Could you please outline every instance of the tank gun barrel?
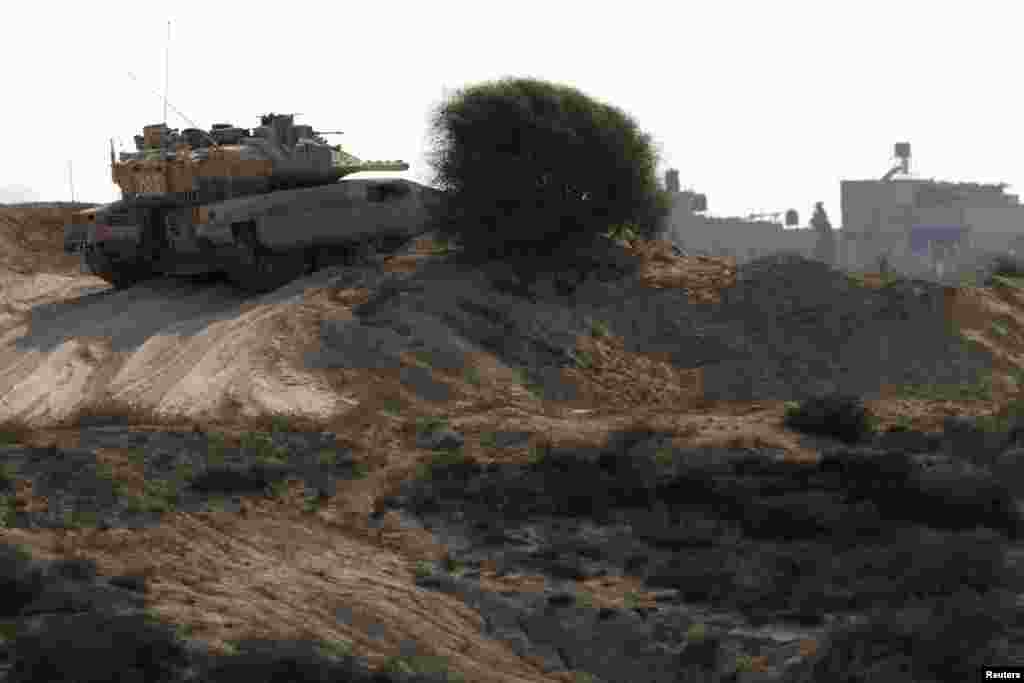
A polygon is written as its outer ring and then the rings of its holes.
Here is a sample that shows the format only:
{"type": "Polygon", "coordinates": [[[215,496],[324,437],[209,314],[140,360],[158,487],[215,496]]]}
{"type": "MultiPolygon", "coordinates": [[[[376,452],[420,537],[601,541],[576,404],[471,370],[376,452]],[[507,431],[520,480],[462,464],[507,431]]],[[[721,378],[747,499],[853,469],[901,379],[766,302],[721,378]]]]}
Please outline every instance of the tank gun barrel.
{"type": "Polygon", "coordinates": [[[343,131],[313,131],[314,134],[317,135],[340,134],[338,135],[343,134],[343,131]]]}

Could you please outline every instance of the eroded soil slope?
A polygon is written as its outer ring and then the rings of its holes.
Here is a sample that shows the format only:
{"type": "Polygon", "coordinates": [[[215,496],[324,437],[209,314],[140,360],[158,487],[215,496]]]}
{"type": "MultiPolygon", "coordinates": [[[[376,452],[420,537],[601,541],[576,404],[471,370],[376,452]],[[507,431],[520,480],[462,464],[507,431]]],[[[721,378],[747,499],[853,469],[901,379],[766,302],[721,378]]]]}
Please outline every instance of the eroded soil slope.
{"type": "MultiPolygon", "coordinates": [[[[486,682],[573,680],[566,674],[545,674],[540,663],[520,658],[509,645],[481,636],[479,616],[454,597],[418,587],[413,580],[417,561],[441,559],[446,551],[423,529],[405,529],[388,513],[379,529],[368,528],[366,519],[430,454],[415,439],[417,417],[443,417],[464,436],[467,456],[525,463],[536,440],[495,452],[481,447],[481,436],[503,429],[544,435],[547,443],[602,443],[610,432],[647,418],[688,446],[719,445],[778,448],[790,459],[814,460],[818,450],[782,425],[784,397],[709,400],[704,389],[708,369],[725,362],[749,363],[775,331],[747,329],[721,312],[738,285],[736,267],[729,260],[675,255],[666,244],[623,246],[642,268],[628,283],[524,281],[513,274],[467,270],[446,261],[429,239],[371,269],[326,269],[261,298],[246,297],[224,283],[161,279],[115,293],[97,279],[76,274],[76,262],[60,253],[60,225],[48,213],[31,222],[25,209],[10,215],[0,208],[0,241],[5,247],[0,328],[0,418],[31,425],[21,438],[36,445],[80,446],[75,419],[83,414],[128,414],[138,430],[201,427],[223,431],[232,440],[275,415],[288,415],[294,427],[332,431],[368,469],[368,477],[350,482],[313,517],[302,513],[299,489],[273,501],[244,502],[240,515],[171,514],[156,528],[141,530],[8,530],[4,535],[35,550],[41,557],[74,555],[96,559],[104,573],[141,572],[151,579],[154,608],[214,644],[240,638],[345,637],[377,664],[407,641],[448,657],[469,680],[486,682]],[[342,597],[354,616],[340,623],[335,610],[342,597]],[[32,272],[18,272],[19,248],[32,272]],[[702,360],[682,363],[682,348],[702,360]]],[[[995,357],[990,394],[913,397],[884,385],[868,405],[886,426],[908,416],[919,430],[937,431],[944,416],[992,414],[1017,389],[1011,377],[1024,351],[1024,297],[1008,286],[990,289],[939,290],[916,315],[936,315],[995,357]]],[[[598,601],[619,602],[628,592],[653,605],[636,580],[621,578],[589,582],[598,601]]],[[[869,283],[844,289],[848,296],[881,294],[886,312],[899,307],[869,283]]],[[[530,576],[502,577],[502,590],[529,589],[530,576]]]]}

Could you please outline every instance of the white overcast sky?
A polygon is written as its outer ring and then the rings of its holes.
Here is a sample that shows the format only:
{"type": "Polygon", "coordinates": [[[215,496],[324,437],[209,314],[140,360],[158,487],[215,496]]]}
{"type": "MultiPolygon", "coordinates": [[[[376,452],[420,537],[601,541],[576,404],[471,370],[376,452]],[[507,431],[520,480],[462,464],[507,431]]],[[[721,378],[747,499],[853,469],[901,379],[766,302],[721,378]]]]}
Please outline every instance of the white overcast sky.
{"type": "MultiPolygon", "coordinates": [[[[567,84],[625,110],[660,144],[664,168],[679,168],[682,185],[707,194],[711,214],[732,215],[797,208],[804,223],[815,201],[824,201],[835,225],[839,223],[839,180],[880,177],[889,167],[894,141],[912,142],[912,169],[927,178],[1010,183],[1012,193],[1024,186],[1019,87],[1014,85],[1021,51],[1021,12],[1013,2],[968,3],[859,1],[681,2],[634,0],[628,3],[519,0],[502,4],[482,1],[283,3],[178,1],[171,3],[38,1],[7,3],[0,49],[4,97],[0,112],[0,201],[70,199],[68,162],[72,162],[75,195],[78,200],[104,202],[119,198],[108,171],[109,138],[115,137],[127,151],[143,125],[162,121],[167,24],[170,20],[169,102],[204,129],[219,121],[254,128],[261,113],[300,112],[299,122],[346,133],[332,140],[362,159],[404,159],[412,165],[407,177],[429,183],[427,126],[430,109],[454,88],[507,76],[530,76],[567,84]]],[[[182,128],[190,126],[170,108],[169,125],[182,128]]]]}

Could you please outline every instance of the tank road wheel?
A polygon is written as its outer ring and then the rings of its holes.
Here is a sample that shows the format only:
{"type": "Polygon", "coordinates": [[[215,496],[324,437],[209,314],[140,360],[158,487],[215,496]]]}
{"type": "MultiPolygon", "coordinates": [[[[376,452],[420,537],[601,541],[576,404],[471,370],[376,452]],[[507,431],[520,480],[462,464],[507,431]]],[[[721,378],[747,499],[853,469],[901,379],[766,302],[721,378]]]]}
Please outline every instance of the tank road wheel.
{"type": "Polygon", "coordinates": [[[97,246],[87,246],[84,255],[87,264],[94,274],[110,283],[117,289],[124,289],[154,277],[154,271],[147,264],[141,263],[119,262],[112,259],[97,246]]]}
{"type": "Polygon", "coordinates": [[[252,293],[266,293],[277,289],[305,274],[307,267],[307,256],[303,250],[274,251],[259,243],[253,225],[242,226],[238,235],[237,257],[229,270],[229,277],[241,288],[252,293]]]}

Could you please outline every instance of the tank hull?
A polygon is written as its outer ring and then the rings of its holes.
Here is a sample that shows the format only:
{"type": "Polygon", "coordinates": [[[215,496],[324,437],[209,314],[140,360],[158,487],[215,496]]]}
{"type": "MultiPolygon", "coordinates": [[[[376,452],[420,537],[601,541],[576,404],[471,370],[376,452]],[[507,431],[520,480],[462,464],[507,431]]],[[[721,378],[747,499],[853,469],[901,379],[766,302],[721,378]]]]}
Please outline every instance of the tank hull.
{"type": "Polygon", "coordinates": [[[387,251],[427,231],[431,207],[441,200],[439,191],[407,180],[354,179],[318,187],[287,190],[199,205],[158,198],[121,200],[98,208],[65,226],[65,251],[82,253],[83,272],[91,272],[122,288],[157,275],[190,275],[223,272],[246,291],[269,291],[316,268],[335,263],[353,263],[375,251],[387,251]]]}

